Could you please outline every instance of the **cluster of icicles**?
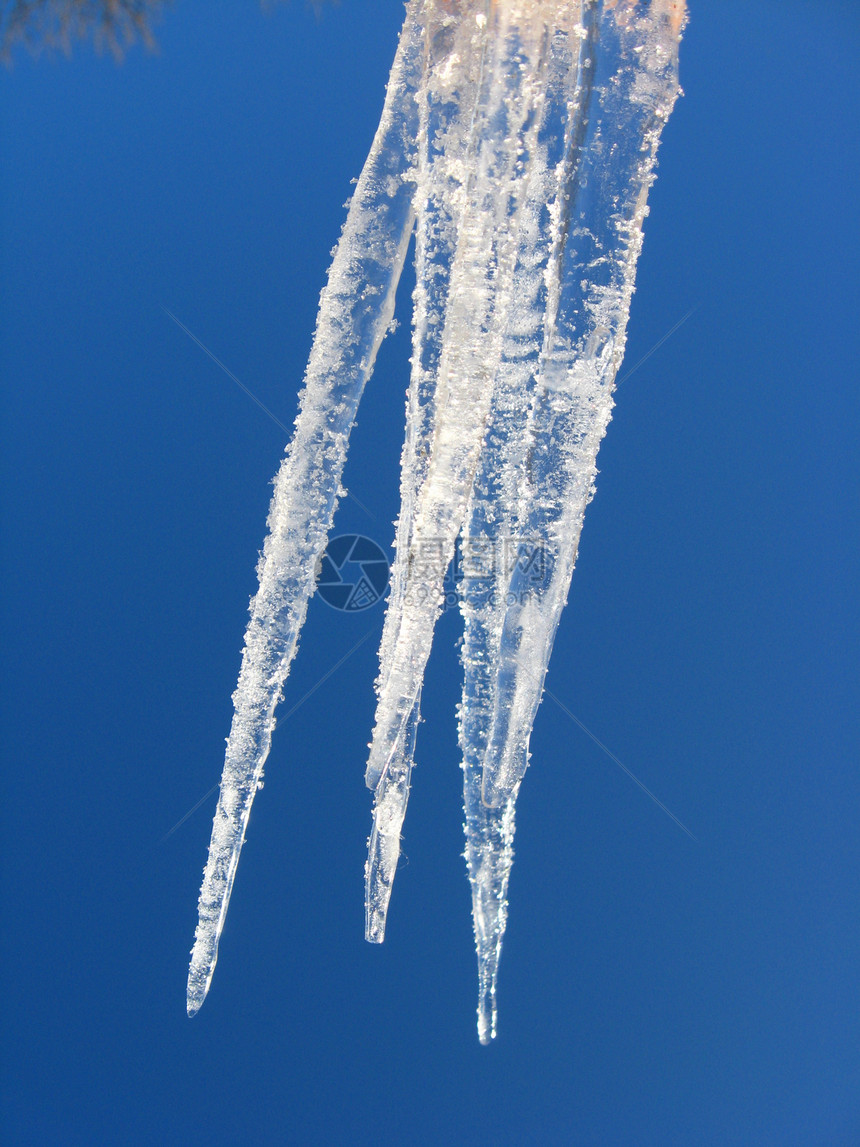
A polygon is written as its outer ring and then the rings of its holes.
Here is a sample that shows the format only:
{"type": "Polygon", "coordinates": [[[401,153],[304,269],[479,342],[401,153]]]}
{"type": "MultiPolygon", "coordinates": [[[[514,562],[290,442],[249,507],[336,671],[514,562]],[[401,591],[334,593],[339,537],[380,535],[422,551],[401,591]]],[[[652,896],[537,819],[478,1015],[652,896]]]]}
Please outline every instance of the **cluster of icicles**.
{"type": "Polygon", "coordinates": [[[275,718],[337,504],[351,425],[381,342],[392,321],[396,288],[413,231],[416,266],[413,348],[394,565],[381,645],[377,711],[365,781],[375,796],[366,873],[366,937],[381,943],[398,859],[419,721],[422,680],[443,598],[442,587],[456,545],[497,555],[514,540],[512,561],[466,570],[461,589],[464,683],[458,725],[464,781],[466,851],[479,970],[478,1035],[483,1043],[495,1036],[497,971],[506,919],[516,799],[529,759],[528,744],[561,611],[567,597],[586,505],[592,496],[597,450],[609,422],[659,136],[678,94],[677,57],[684,0],[409,0],[380,123],[353,197],[322,298],[294,434],[277,477],[244,653],[202,891],[188,983],[188,1012],[195,1015],[207,994],[248,819],[270,745],[275,718]]]}

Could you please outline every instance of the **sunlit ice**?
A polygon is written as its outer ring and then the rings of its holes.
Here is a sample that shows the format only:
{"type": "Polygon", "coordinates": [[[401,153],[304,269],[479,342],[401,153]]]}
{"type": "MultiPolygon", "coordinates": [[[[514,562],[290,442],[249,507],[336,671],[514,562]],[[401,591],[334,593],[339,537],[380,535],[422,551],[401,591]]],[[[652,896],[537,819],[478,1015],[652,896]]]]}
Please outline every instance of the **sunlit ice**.
{"type": "Polygon", "coordinates": [[[365,776],[374,798],[365,877],[366,939],[383,941],[417,747],[423,677],[444,598],[443,582],[457,545],[479,551],[514,538],[520,549],[489,578],[477,565],[459,582],[464,680],[458,716],[464,787],[466,851],[479,975],[478,1034],[484,1044],[495,1036],[498,968],[507,915],[517,796],[529,763],[529,741],[560,616],[570,587],[586,507],[594,492],[597,453],[611,414],[660,135],[678,95],[678,47],[686,10],[677,0],[410,0],[374,142],[354,192],[322,297],[295,430],[277,477],[250,617],[203,886],[188,982],[188,1013],[197,1013],[209,989],[252,802],[259,788],[283,691],[336,510],[351,427],[393,313],[396,287],[414,234],[416,285],[413,301],[413,344],[394,561],[380,652],[376,715],[365,776]],[[539,577],[528,554],[541,551],[539,577]]]}

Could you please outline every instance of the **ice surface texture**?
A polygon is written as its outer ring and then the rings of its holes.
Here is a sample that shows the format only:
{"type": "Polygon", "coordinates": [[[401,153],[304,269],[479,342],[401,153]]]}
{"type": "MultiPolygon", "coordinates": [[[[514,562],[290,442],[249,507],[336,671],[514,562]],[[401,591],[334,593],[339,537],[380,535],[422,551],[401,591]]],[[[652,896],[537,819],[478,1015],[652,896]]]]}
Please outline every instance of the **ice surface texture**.
{"type": "Polygon", "coordinates": [[[410,0],[379,128],[354,196],[324,292],[294,435],[277,480],[249,626],[203,887],[188,983],[188,1010],[193,1016],[207,994],[251,805],[268,755],[275,715],[334,514],[350,428],[393,310],[395,290],[413,227],[416,237],[413,349],[392,582],[380,650],[376,719],[365,778],[375,797],[366,871],[366,937],[381,943],[397,864],[419,726],[421,688],[449,563],[461,544],[464,688],[458,719],[464,783],[466,847],[479,971],[478,1034],[485,1044],[495,1035],[497,970],[507,913],[516,799],[529,759],[529,740],[560,615],[569,589],[586,505],[593,493],[597,452],[610,418],[659,137],[678,93],[677,52],[685,11],[681,0],[410,0]]]}

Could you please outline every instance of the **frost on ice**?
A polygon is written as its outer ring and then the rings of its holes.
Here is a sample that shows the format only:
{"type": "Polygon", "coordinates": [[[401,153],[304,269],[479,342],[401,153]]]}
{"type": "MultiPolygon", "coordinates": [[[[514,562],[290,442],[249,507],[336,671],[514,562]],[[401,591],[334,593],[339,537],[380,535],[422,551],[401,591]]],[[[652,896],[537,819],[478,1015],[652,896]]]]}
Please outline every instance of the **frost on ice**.
{"type": "Polygon", "coordinates": [[[529,761],[529,738],[576,557],[585,508],[592,495],[597,451],[610,419],[658,141],[678,92],[677,59],[684,0],[410,0],[377,134],[357,186],[322,298],[296,429],[277,478],[234,705],[235,709],[204,878],[188,983],[188,1012],[195,1015],[207,994],[251,806],[269,750],[274,719],[334,515],[350,428],[393,310],[395,290],[413,229],[417,280],[396,554],[381,645],[376,717],[365,777],[375,801],[366,870],[366,937],[382,942],[406,809],[419,722],[422,681],[443,599],[443,581],[458,542],[466,555],[494,555],[491,577],[480,561],[466,563],[461,589],[464,683],[458,723],[464,781],[466,848],[479,972],[478,1036],[485,1043],[495,1035],[497,972],[506,919],[517,794],[529,761]]]}

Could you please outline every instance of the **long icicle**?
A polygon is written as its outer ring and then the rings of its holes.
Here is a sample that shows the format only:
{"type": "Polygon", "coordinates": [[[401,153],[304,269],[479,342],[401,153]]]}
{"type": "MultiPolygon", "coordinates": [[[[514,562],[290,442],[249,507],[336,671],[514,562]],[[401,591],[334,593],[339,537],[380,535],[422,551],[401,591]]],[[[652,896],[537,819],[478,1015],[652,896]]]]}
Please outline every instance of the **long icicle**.
{"type": "Polygon", "coordinates": [[[628,317],[659,138],[677,96],[678,5],[668,0],[655,0],[651,4],[603,5],[594,57],[594,94],[572,194],[574,199],[561,267],[560,296],[554,328],[549,330],[527,432],[527,455],[519,509],[519,534],[542,539],[548,569],[541,584],[530,584],[530,571],[517,564],[511,575],[493,699],[494,713],[483,770],[483,802],[490,807],[501,807],[521,780],[528,761],[528,744],[561,611],[567,598],[586,506],[593,495],[597,453],[612,411],[614,380],[623,356],[628,317]]]}
{"type": "MultiPolygon", "coordinates": [[[[375,790],[374,821],[367,872],[367,939],[382,941],[408,795],[415,733],[415,706],[441,606],[443,580],[461,529],[484,435],[500,347],[500,315],[506,310],[513,274],[514,247],[509,226],[521,192],[520,141],[532,118],[540,90],[538,78],[522,58],[520,38],[510,9],[496,7],[487,22],[470,25],[447,16],[448,26],[461,35],[456,54],[459,84],[467,83],[470,72],[478,75],[478,105],[470,120],[445,124],[447,150],[459,131],[467,133],[466,164],[459,180],[452,179],[451,201],[460,206],[435,398],[432,451],[427,472],[416,498],[410,551],[398,551],[393,584],[403,584],[403,594],[389,601],[383,638],[376,721],[366,776],[367,786],[375,790]]],[[[428,83],[445,91],[449,73],[445,68],[428,69],[428,83]]]]}
{"type": "Polygon", "coordinates": [[[321,300],[316,330],[294,435],[278,474],[268,520],[269,532],[258,567],[259,589],[252,603],[219,797],[199,901],[199,916],[188,977],[187,1014],[195,1015],[206,997],[217,960],[218,948],[253,799],[260,784],[275,722],[274,712],[293,658],[314,585],[315,567],[324,548],[338,497],[349,435],[363,389],[393,315],[395,289],[401,273],[414,220],[412,162],[417,126],[416,92],[423,64],[423,39],[419,16],[423,0],[411,0],[390,77],[381,122],[354,194],[321,300]]]}
{"type": "MultiPolygon", "coordinates": [[[[430,464],[436,409],[436,395],[451,269],[456,248],[459,216],[449,194],[449,185],[461,178],[467,159],[468,137],[440,146],[447,124],[465,115],[471,118],[476,110],[477,84],[458,85],[432,99],[426,77],[419,90],[419,128],[416,163],[416,222],[415,255],[416,283],[413,299],[413,346],[411,378],[406,405],[406,432],[401,457],[401,507],[396,526],[395,553],[408,555],[412,549],[416,503],[430,464]]],[[[384,936],[385,911],[399,855],[399,834],[386,833],[383,818],[373,817],[365,875],[366,939],[380,943],[384,936]]],[[[399,741],[398,788],[388,796],[402,809],[397,818],[402,823],[408,797],[420,711],[420,690],[399,741]]],[[[425,9],[425,69],[438,64],[440,55],[451,50],[443,35],[450,18],[425,9]]],[[[408,588],[409,561],[395,561],[391,571],[391,602],[402,602],[408,588]]],[[[398,632],[391,623],[384,631],[379,653],[380,665],[388,665],[398,632]]]]}
{"type": "Polygon", "coordinates": [[[588,106],[595,21],[593,8],[586,4],[583,23],[573,19],[568,4],[543,26],[546,94],[537,136],[529,147],[527,188],[517,227],[519,249],[508,324],[479,471],[474,484],[462,548],[461,611],[465,620],[462,650],[464,681],[458,731],[463,760],[466,849],[479,977],[478,1034],[484,1044],[496,1035],[496,992],[499,960],[507,915],[507,891],[513,856],[517,785],[496,808],[488,808],[482,800],[482,771],[493,714],[493,688],[506,609],[509,562],[540,559],[540,542],[515,537],[525,448],[524,432],[546,332],[558,303],[558,270],[568,210],[567,197],[588,106]]]}

